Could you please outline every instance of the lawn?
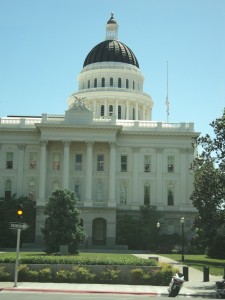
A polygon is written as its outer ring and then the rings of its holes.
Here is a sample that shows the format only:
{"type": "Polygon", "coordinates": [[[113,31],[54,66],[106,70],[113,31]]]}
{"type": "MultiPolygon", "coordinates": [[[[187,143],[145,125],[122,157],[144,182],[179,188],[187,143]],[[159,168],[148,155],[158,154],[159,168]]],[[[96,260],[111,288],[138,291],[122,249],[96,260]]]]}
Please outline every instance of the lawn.
{"type": "MultiPolygon", "coordinates": [[[[209,267],[209,273],[212,275],[223,276],[225,271],[225,259],[216,259],[210,258],[205,255],[193,255],[185,254],[184,257],[184,264],[191,267],[198,269],[202,271],[204,266],[209,267]]],[[[164,256],[172,259],[181,262],[181,254],[161,254],[164,256]]]]}

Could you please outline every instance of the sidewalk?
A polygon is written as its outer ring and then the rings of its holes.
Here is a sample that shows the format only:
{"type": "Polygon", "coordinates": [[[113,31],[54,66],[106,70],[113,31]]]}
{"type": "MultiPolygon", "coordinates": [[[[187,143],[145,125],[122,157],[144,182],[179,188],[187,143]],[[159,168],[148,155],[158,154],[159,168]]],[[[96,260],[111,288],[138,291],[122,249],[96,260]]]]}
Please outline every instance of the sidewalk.
{"type": "MultiPolygon", "coordinates": [[[[53,293],[92,293],[99,294],[97,293],[120,294],[152,295],[168,295],[167,286],[154,286],[132,285],[126,285],[112,284],[114,285],[106,284],[79,284],[57,283],[48,283],[26,282],[18,282],[17,287],[14,288],[14,283],[10,282],[0,282],[0,292],[30,292],[53,293]]],[[[203,282],[203,272],[190,267],[189,268],[189,281],[184,282],[183,287],[179,295],[187,296],[216,297],[215,288],[215,281],[223,279],[221,277],[215,276],[209,276],[209,282],[203,282]]],[[[138,254],[137,256],[145,258],[149,258],[150,256],[159,257],[159,262],[163,262],[172,264],[182,272],[183,270],[183,266],[177,262],[162,256],[156,255],[138,254]]]]}

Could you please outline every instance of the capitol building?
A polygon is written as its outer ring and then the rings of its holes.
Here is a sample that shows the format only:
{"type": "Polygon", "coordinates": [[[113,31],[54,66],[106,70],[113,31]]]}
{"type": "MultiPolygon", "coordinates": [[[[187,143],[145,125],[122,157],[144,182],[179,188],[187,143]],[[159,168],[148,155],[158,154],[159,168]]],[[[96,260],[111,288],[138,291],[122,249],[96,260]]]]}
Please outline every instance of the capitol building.
{"type": "Polygon", "coordinates": [[[0,197],[8,197],[14,194],[18,197],[27,196],[36,203],[36,227],[35,240],[38,245],[43,239],[40,227],[45,224],[44,208],[47,201],[56,189],[67,189],[76,193],[78,200],[77,206],[81,212],[81,216],[90,247],[100,246],[111,248],[116,247],[116,226],[119,215],[139,213],[141,205],[154,205],[161,214],[160,231],[165,234],[180,233],[180,221],[183,216],[186,236],[191,236],[191,229],[196,211],[189,198],[193,188],[193,177],[189,168],[194,156],[192,139],[200,134],[194,131],[194,123],[172,123],[152,120],[153,100],[144,90],[144,77],[141,72],[137,58],[131,49],[118,39],[118,24],[112,14],[106,25],[106,39],[93,47],[84,59],[83,68],[78,76],[78,90],[68,97],[68,109],[60,115],[44,114],[40,116],[9,116],[0,118],[0,197]]]}

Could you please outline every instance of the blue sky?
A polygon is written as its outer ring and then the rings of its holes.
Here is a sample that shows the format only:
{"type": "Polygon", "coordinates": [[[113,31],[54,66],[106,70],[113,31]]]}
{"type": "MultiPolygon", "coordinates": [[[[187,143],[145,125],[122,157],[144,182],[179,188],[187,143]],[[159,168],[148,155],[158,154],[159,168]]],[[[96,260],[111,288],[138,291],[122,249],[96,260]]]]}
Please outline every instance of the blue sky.
{"type": "Polygon", "coordinates": [[[213,134],[209,123],[222,115],[222,111],[225,106],[225,0],[96,0],[0,0],[0,118],[9,115],[39,115],[43,113],[56,114],[63,114],[68,107],[67,102],[69,95],[77,90],[77,76],[82,69],[83,61],[90,50],[98,43],[105,39],[105,26],[112,11],[119,26],[119,39],[133,50],[139,62],[141,71],[145,78],[144,91],[151,95],[154,101],[153,120],[166,121],[166,60],[169,67],[169,80],[170,122],[194,122],[196,131],[213,134]]]}

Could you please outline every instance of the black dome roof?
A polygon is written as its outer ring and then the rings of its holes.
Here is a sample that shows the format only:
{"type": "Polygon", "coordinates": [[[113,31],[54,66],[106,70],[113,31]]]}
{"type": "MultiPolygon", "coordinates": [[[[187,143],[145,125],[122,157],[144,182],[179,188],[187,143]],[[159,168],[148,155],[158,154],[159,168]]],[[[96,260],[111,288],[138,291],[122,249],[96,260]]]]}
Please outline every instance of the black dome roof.
{"type": "Polygon", "coordinates": [[[98,62],[120,62],[130,64],[135,66],[139,69],[139,64],[136,57],[135,56],[131,49],[123,43],[118,41],[119,40],[105,40],[97,45],[90,51],[85,60],[83,66],[84,67],[90,64],[98,62]]]}

